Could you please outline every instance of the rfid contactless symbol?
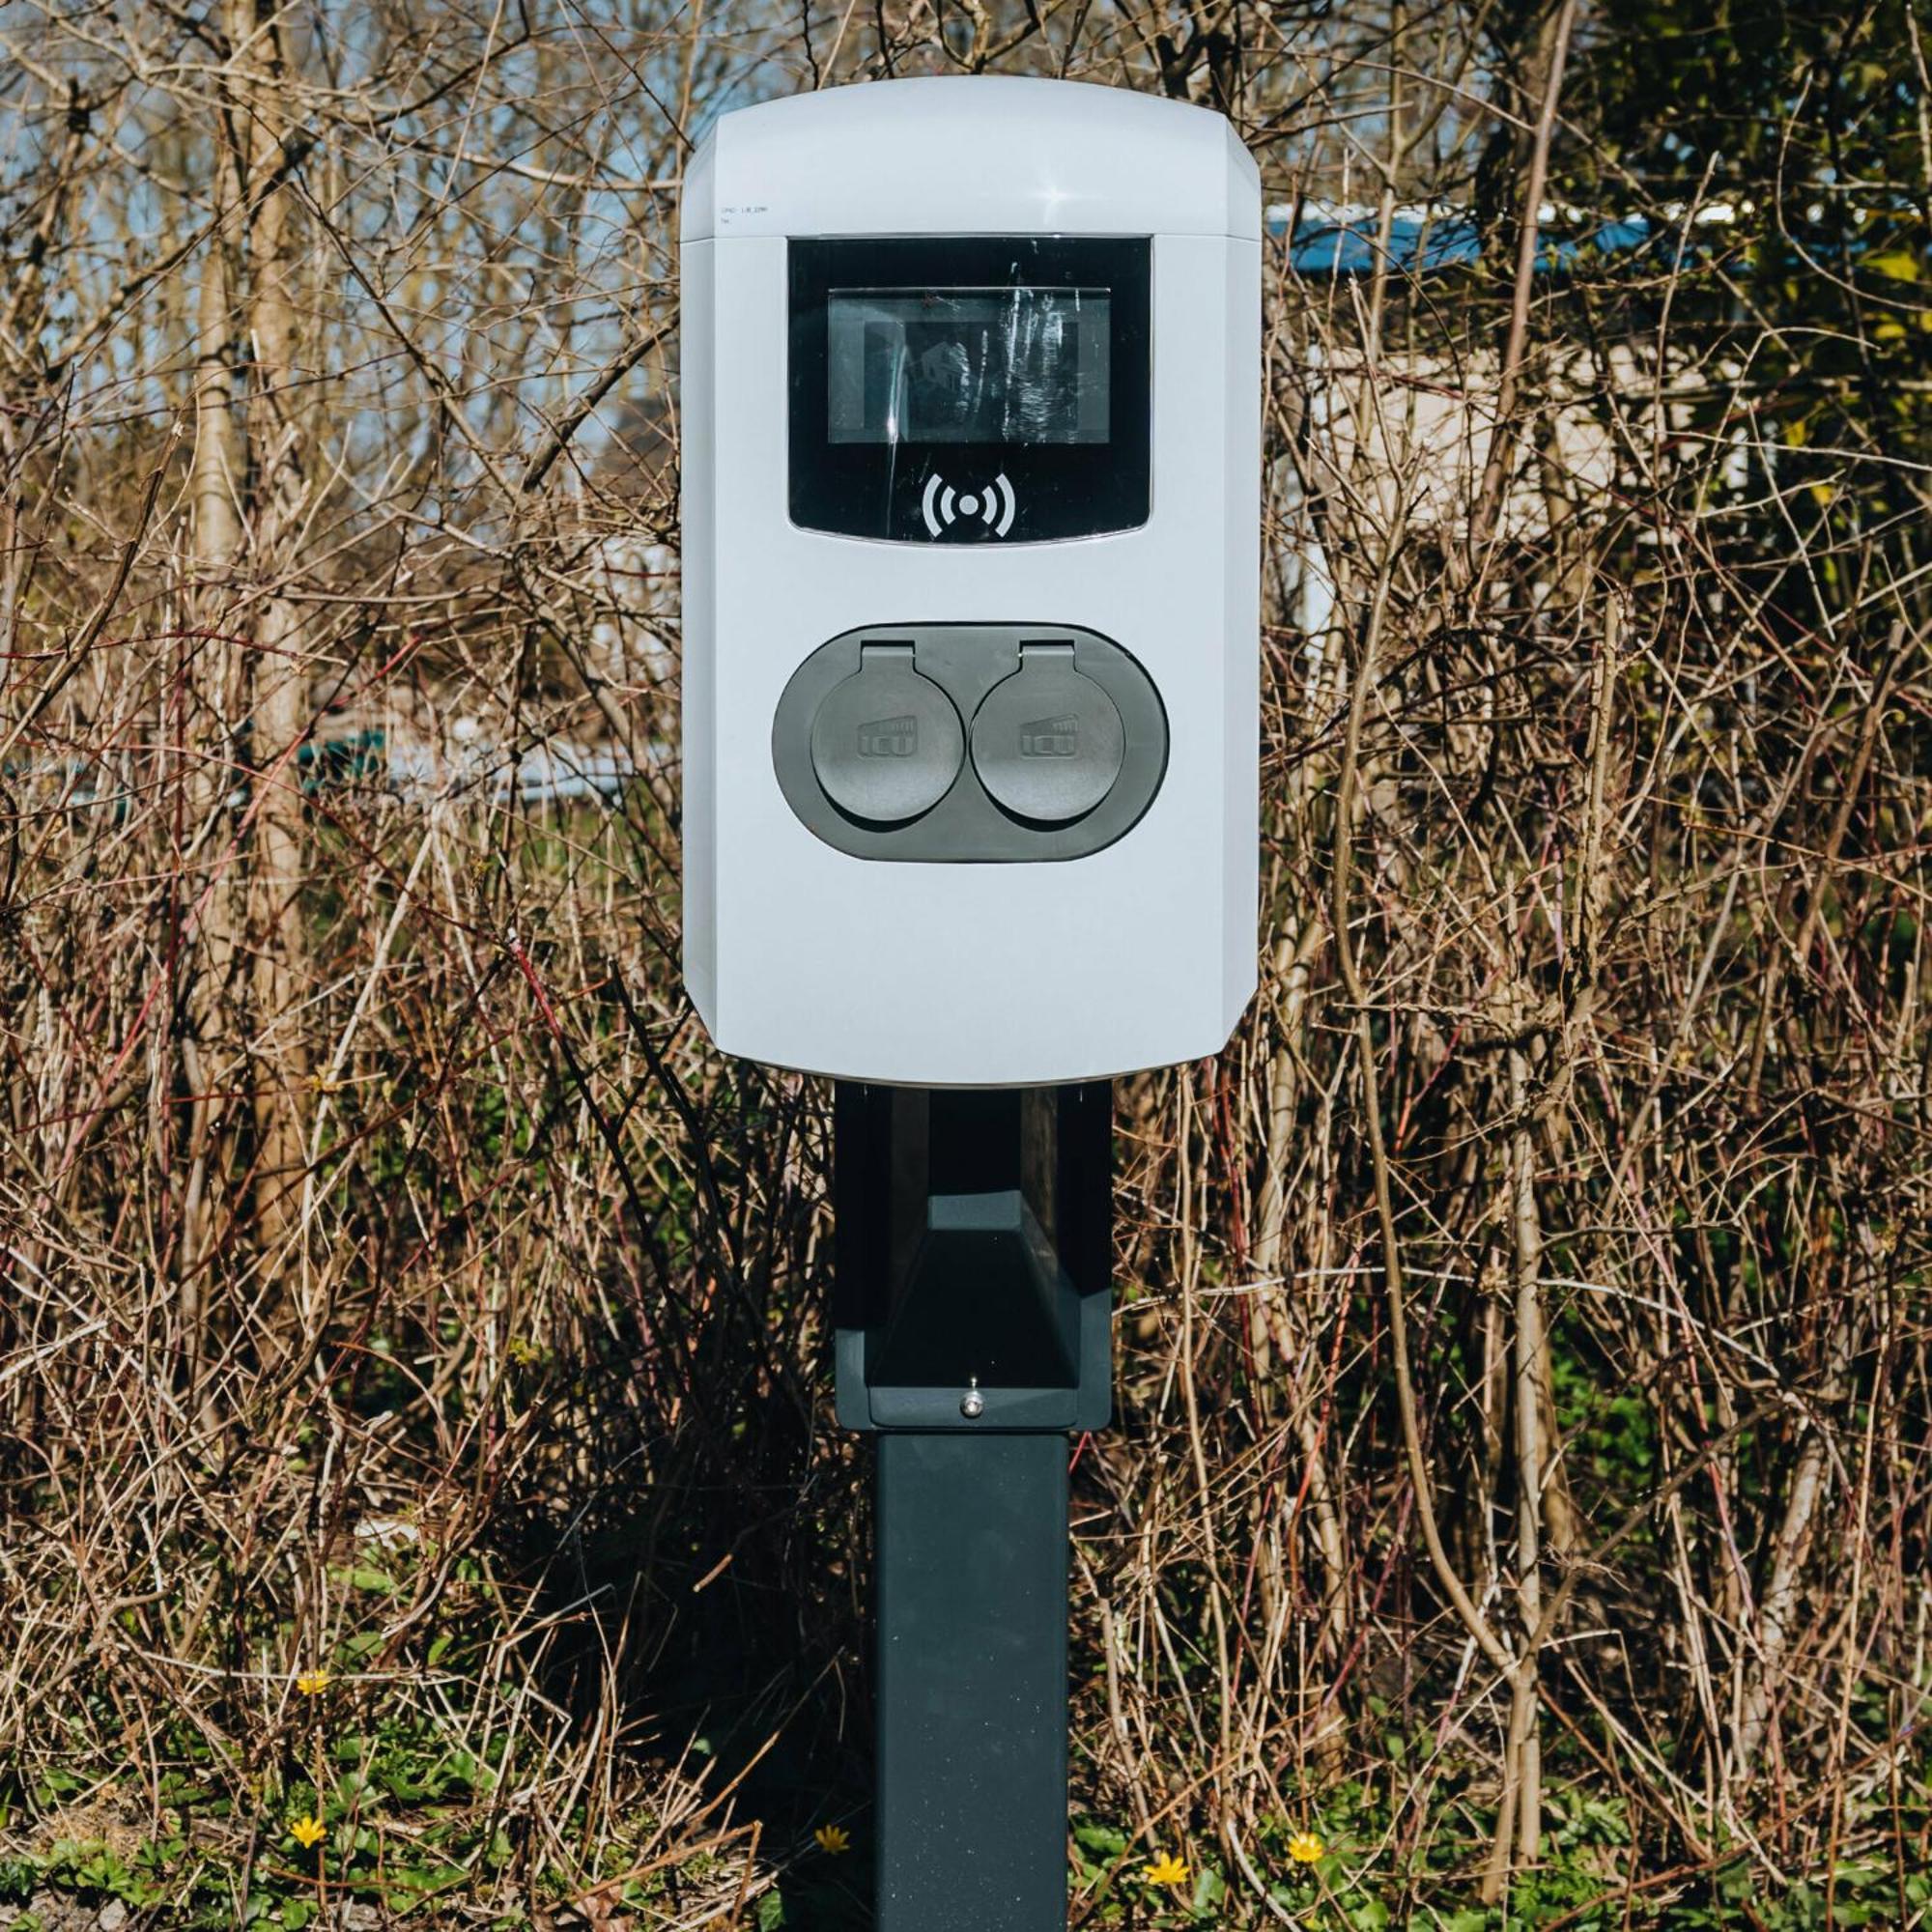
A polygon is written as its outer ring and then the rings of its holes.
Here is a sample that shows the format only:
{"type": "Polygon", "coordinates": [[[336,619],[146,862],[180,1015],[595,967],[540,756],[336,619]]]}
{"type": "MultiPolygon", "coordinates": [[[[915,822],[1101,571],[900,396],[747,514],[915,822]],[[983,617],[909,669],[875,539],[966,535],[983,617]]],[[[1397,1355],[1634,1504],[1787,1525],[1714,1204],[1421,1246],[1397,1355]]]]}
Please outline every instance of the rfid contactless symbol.
{"type": "Polygon", "coordinates": [[[977,519],[1001,537],[1009,534],[1016,514],[1016,494],[1004,471],[981,491],[958,493],[936,473],[928,477],[922,499],[922,515],[930,535],[936,539],[961,517],[977,519]]]}

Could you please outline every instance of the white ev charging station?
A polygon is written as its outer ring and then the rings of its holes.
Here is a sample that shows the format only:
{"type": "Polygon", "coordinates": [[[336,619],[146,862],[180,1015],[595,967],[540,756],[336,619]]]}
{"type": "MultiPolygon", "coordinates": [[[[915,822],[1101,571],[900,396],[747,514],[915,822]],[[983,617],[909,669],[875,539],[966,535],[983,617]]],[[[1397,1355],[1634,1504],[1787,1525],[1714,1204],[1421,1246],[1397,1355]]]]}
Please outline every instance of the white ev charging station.
{"type": "Polygon", "coordinates": [[[1224,1044],[1256,984],[1260,193],[1255,165],[1222,116],[1152,97],[1071,83],[979,76],[843,87],[725,114],[691,160],[682,209],[685,972],[695,1005],[722,1049],[837,1077],[926,1086],[1001,1086],[1093,1079],[1211,1054],[1224,1044]]]}
{"type": "Polygon", "coordinates": [[[1257,957],[1261,205],[1257,168],[1222,116],[1162,99],[1071,82],[968,76],[870,83],[724,114],[691,157],[682,203],[683,826],[685,980],[715,1043],[732,1054],[836,1077],[838,1416],[877,1437],[878,1925],[887,1932],[1045,1932],[1065,1922],[1066,1435],[1109,1418],[1110,1077],[1219,1051],[1254,990],[1257,957]]]}

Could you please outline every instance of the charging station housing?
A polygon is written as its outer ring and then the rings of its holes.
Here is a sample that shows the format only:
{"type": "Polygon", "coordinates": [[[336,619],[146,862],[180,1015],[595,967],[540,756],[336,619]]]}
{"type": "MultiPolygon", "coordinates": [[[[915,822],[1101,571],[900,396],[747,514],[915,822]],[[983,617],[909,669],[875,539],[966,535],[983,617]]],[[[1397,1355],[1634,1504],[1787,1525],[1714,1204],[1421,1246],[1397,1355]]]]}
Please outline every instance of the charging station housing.
{"type": "Polygon", "coordinates": [[[763,104],[723,115],[691,158],[682,202],[683,825],[685,980],[715,1042],[733,1054],[851,1080],[933,1088],[1076,1083],[1217,1052],[1254,991],[1257,953],[1261,204],[1255,165],[1221,116],[1157,98],[1065,82],[965,76],[863,84],[763,104]]]}

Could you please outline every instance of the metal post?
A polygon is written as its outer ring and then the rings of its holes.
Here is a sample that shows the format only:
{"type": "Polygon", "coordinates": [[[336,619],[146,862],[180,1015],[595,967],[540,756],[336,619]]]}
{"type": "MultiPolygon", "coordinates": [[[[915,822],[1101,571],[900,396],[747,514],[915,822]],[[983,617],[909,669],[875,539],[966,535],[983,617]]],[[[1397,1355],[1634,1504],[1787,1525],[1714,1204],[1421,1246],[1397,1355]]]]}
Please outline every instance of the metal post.
{"type": "Polygon", "coordinates": [[[1066,1788],[1067,1442],[1063,1435],[988,1435],[889,1434],[879,1438],[877,1506],[877,1926],[883,1932],[1060,1932],[1066,1918],[1066,1788]]]}
{"type": "Polygon", "coordinates": [[[841,1086],[837,1098],[838,1413],[846,1427],[879,1435],[876,1493],[877,1924],[880,1932],[1064,1932],[1066,1915],[1067,1433],[1104,1426],[1110,1410],[1110,1088],[1097,1084],[1058,1089],[961,1093],[841,1086]]]}

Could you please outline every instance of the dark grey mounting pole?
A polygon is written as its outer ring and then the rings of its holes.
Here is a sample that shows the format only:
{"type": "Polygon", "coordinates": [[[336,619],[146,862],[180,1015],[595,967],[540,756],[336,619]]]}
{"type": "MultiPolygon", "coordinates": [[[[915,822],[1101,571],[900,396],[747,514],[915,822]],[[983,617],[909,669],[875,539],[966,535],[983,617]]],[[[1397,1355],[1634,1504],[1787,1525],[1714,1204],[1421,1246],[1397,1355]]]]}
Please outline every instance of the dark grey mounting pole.
{"type": "Polygon", "coordinates": [[[1111,1089],[1102,1083],[1058,1089],[932,1092],[842,1085],[838,1092],[836,1169],[838,1415],[844,1426],[879,1435],[876,1494],[877,1923],[880,1932],[1064,1932],[1066,1915],[1067,1476],[1069,1432],[1105,1426],[1110,1403],[1111,1089]]]}
{"type": "Polygon", "coordinates": [[[1057,1433],[987,1436],[895,1432],[879,1437],[876,1509],[877,1924],[881,1932],[1062,1932],[1067,1916],[1066,1791],[1067,1443],[1057,1433]]]}

